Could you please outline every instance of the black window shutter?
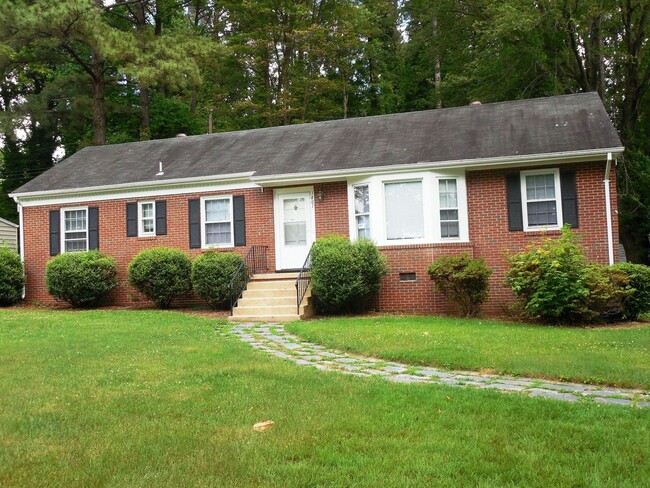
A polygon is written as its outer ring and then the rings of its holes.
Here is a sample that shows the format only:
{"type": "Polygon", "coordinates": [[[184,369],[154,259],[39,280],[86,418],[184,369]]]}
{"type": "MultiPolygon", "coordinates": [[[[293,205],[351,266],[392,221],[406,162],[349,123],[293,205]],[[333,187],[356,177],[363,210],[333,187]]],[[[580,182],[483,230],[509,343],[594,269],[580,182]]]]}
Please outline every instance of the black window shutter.
{"type": "Polygon", "coordinates": [[[523,231],[523,217],[521,191],[520,177],[519,173],[506,175],[506,189],[507,199],[508,217],[509,231],[523,231]]]}
{"type": "Polygon", "coordinates": [[[233,197],[233,208],[234,240],[234,246],[245,246],[246,244],[245,208],[245,197],[242,195],[233,197]]]}
{"type": "Polygon", "coordinates": [[[578,208],[576,186],[576,172],[572,170],[567,170],[560,173],[561,192],[562,200],[562,204],[563,224],[570,224],[572,227],[577,228],[579,224],[578,213],[578,208]]]}
{"type": "Polygon", "coordinates": [[[156,228],[156,235],[167,235],[167,227],[166,204],[166,200],[155,201],[156,228]]]}
{"type": "Polygon", "coordinates": [[[88,207],[88,250],[95,250],[99,249],[99,228],[98,207],[88,207]]]}
{"type": "Polygon", "coordinates": [[[57,256],[60,252],[60,210],[51,210],[49,214],[49,222],[50,230],[49,228],[50,238],[50,256],[57,256]]]}
{"type": "Polygon", "coordinates": [[[137,203],[133,202],[134,203],[126,203],[126,233],[127,237],[133,237],[137,236],[138,232],[137,212],[137,203]]]}
{"type": "Polygon", "coordinates": [[[189,248],[200,248],[201,246],[200,212],[200,199],[191,199],[188,201],[189,215],[189,248]]]}

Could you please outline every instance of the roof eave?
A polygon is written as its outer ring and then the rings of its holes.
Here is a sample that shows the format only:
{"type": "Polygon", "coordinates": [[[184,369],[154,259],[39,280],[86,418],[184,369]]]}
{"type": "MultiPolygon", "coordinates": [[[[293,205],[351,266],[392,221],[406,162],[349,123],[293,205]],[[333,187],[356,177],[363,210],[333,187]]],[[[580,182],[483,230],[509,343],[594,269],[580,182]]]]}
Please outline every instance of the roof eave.
{"type": "Polygon", "coordinates": [[[380,166],[298,173],[253,176],[250,180],[261,186],[277,186],[289,184],[336,181],[348,177],[356,177],[380,174],[400,173],[416,170],[451,169],[476,169],[474,170],[527,166],[532,164],[537,165],[565,164],[592,161],[599,158],[606,158],[609,153],[615,155],[624,153],[624,147],[618,146],[610,148],[601,148],[597,149],[516,156],[432,162],[422,162],[407,164],[380,166]]]}

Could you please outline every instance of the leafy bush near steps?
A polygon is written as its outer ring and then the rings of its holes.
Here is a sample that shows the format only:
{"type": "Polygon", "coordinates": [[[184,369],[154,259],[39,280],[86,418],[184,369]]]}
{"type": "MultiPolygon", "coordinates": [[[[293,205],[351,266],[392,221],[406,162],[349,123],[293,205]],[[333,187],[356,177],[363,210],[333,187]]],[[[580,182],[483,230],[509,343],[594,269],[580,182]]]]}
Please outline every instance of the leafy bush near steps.
{"type": "Polygon", "coordinates": [[[66,253],[56,256],[47,263],[45,275],[46,285],[49,293],[56,298],[70,303],[74,307],[92,307],[98,305],[116,285],[118,272],[117,265],[114,259],[107,256],[98,251],[66,253]]]}
{"type": "Polygon", "coordinates": [[[367,304],[368,299],[379,292],[382,278],[387,272],[386,261],[377,248],[371,241],[362,239],[352,244],[346,237],[338,235],[330,235],[317,240],[312,249],[312,263],[311,268],[312,290],[318,310],[323,313],[337,313],[361,310],[367,304]]]}
{"type": "Polygon", "coordinates": [[[164,309],[169,307],[174,299],[187,293],[191,290],[191,277],[192,263],[189,257],[181,250],[164,247],[158,247],[145,250],[136,255],[128,266],[128,277],[129,283],[158,307],[164,309]]]}
{"type": "Polygon", "coordinates": [[[22,290],[25,283],[24,269],[19,255],[5,247],[0,247],[0,306],[8,306],[18,303],[22,297],[22,290]]]}
{"type": "Polygon", "coordinates": [[[645,265],[629,263],[621,263],[613,266],[613,268],[622,272],[627,276],[629,283],[629,287],[634,291],[623,301],[623,318],[629,320],[636,320],[639,315],[650,312],[650,267],[645,265]]]}
{"type": "Polygon", "coordinates": [[[198,296],[207,301],[210,306],[219,309],[224,309],[230,307],[230,290],[229,286],[235,272],[244,262],[243,258],[237,254],[229,252],[224,253],[220,252],[209,252],[199,256],[192,262],[192,272],[191,276],[193,287],[198,296]]]}
{"type": "Polygon", "coordinates": [[[430,265],[428,269],[428,274],[434,282],[437,290],[453,303],[457,305],[464,316],[469,317],[478,315],[481,305],[487,298],[489,287],[489,277],[492,272],[487,266],[483,259],[472,259],[466,252],[458,256],[440,258],[430,265]]]}
{"type": "Polygon", "coordinates": [[[633,294],[626,274],[617,269],[589,262],[580,246],[579,239],[566,225],[562,230],[561,238],[556,239],[546,238],[526,251],[512,256],[509,261],[510,267],[506,274],[506,283],[522,302],[528,314],[545,322],[552,323],[577,323],[619,320],[623,315],[625,299],[633,294]]]}

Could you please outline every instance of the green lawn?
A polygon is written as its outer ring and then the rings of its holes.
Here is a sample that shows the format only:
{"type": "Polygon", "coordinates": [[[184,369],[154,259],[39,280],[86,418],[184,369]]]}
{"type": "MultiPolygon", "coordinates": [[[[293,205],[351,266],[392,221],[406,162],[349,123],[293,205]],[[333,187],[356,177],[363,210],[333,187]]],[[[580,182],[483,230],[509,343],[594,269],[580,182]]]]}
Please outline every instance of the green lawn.
{"type": "Polygon", "coordinates": [[[527,376],[650,389],[650,325],[624,328],[598,328],[594,329],[527,325],[484,320],[470,320],[440,317],[412,316],[391,316],[362,318],[337,318],[290,324],[286,329],[308,340],[346,351],[417,365],[427,365],[453,369],[485,370],[527,376]]]}
{"type": "Polygon", "coordinates": [[[172,312],[137,311],[54,312],[13,309],[0,310],[0,486],[29,487],[123,486],[128,487],[392,486],[499,487],[506,486],[639,487],[650,479],[650,410],[582,403],[575,404],[488,391],[437,386],[393,384],[377,378],[357,378],[301,367],[259,352],[233,338],[219,335],[214,320],[172,312]],[[252,432],[253,423],[267,419],[275,420],[274,429],[262,433],[252,432]]]}

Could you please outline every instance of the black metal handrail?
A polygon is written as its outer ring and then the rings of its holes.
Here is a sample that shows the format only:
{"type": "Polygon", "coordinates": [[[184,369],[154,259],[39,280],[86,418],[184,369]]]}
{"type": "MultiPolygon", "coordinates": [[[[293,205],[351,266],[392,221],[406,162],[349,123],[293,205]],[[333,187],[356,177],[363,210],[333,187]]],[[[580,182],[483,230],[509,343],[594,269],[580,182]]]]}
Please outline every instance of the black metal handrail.
{"type": "Polygon", "coordinates": [[[313,243],[312,245],[302,267],[295,282],[297,302],[297,314],[300,315],[300,307],[308,288],[311,281],[311,256],[313,247],[313,243]]]}
{"type": "Polygon", "coordinates": [[[251,276],[256,273],[262,271],[268,271],[268,267],[267,254],[268,246],[252,245],[245,257],[243,262],[236,270],[229,284],[230,295],[231,315],[237,302],[246,288],[251,276]]]}

